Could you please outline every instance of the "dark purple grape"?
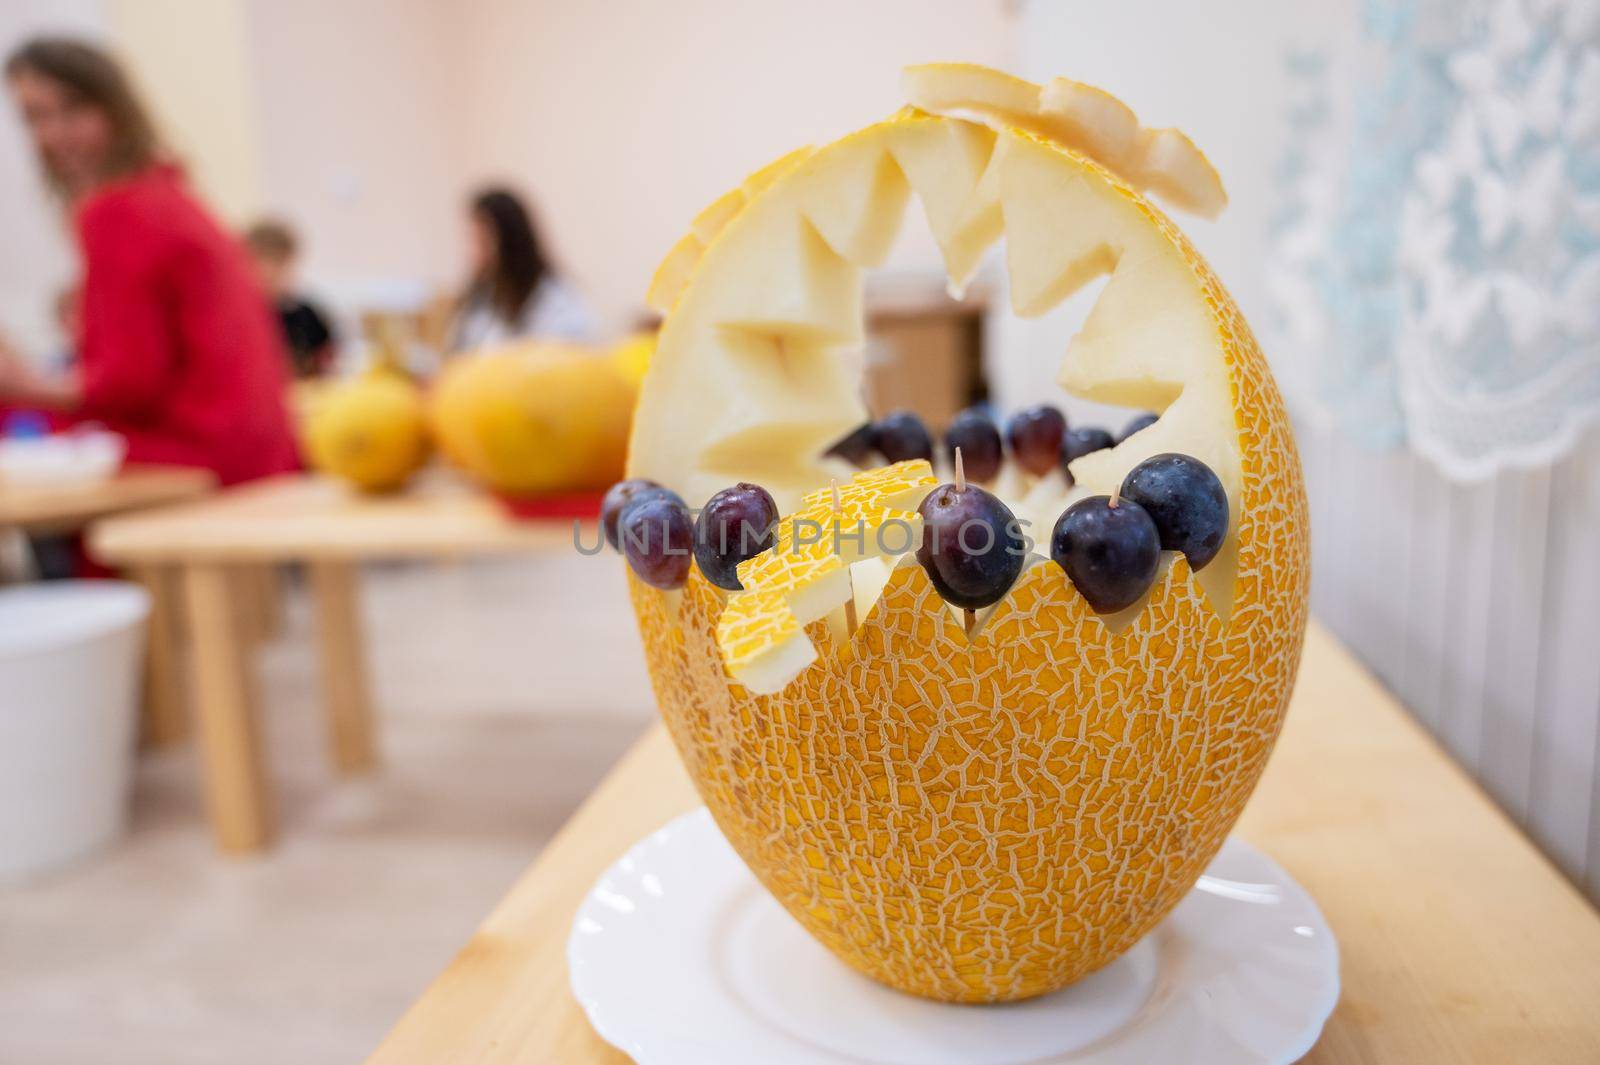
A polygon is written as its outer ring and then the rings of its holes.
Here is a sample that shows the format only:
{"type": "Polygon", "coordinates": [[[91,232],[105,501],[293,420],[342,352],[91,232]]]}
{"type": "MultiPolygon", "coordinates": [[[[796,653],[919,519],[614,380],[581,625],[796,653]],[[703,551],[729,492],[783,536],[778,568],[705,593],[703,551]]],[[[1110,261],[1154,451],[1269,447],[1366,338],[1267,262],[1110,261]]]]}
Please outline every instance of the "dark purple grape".
{"type": "Polygon", "coordinates": [[[676,494],[649,479],[638,478],[619,482],[611,487],[604,496],[600,513],[602,526],[606,540],[613,549],[620,550],[619,523],[624,511],[635,502],[664,494],[677,499],[676,494]]]}
{"type": "Polygon", "coordinates": [[[1108,430],[1098,427],[1073,428],[1065,434],[1062,447],[1064,463],[1070,463],[1083,456],[1096,451],[1113,447],[1116,441],[1108,430]]]}
{"type": "Polygon", "coordinates": [[[953,464],[955,451],[958,447],[962,453],[964,476],[982,482],[991,480],[999,473],[1003,458],[1001,438],[995,423],[978,408],[969,408],[958,413],[947,428],[944,439],[946,455],[953,464]]]}
{"type": "Polygon", "coordinates": [[[1113,447],[1115,442],[1110,433],[1103,428],[1092,427],[1069,430],[1064,436],[1062,448],[1062,468],[1064,476],[1069,487],[1076,483],[1075,478],[1070,469],[1070,464],[1078,458],[1098,450],[1113,447]]]}
{"type": "Polygon", "coordinates": [[[1049,405],[1037,405],[1017,412],[1007,424],[1006,438],[1014,458],[1023,469],[1037,476],[1042,476],[1057,466],[1060,460],[1062,443],[1067,426],[1066,419],[1058,409],[1049,405]]]}
{"type": "Polygon", "coordinates": [[[859,426],[838,440],[825,451],[826,455],[838,457],[858,467],[865,467],[869,465],[873,452],[877,450],[875,427],[871,421],[859,426]]]}
{"type": "Polygon", "coordinates": [[[1109,496],[1101,495],[1083,499],[1066,509],[1056,523],[1052,537],[1051,556],[1065,571],[1077,589],[1098,613],[1112,613],[1134,604],[1149,589],[1157,573],[1161,546],[1158,532],[1149,514],[1137,504],[1124,499],[1112,507],[1109,496]]]}
{"type": "Polygon", "coordinates": [[[1020,572],[1027,549],[1021,528],[1010,509],[994,495],[971,483],[959,488],[951,484],[940,485],[927,495],[917,510],[924,520],[923,537],[916,556],[944,600],[964,609],[975,610],[998,601],[1011,586],[1020,572]]]}
{"type": "Polygon", "coordinates": [[[683,587],[689,571],[694,543],[694,525],[687,506],[675,496],[656,496],[636,502],[626,508],[621,518],[620,533],[624,554],[631,568],[642,580],[658,588],[674,589],[683,587]]]}
{"type": "Polygon", "coordinates": [[[744,589],[737,576],[737,565],[775,545],[779,511],[773,498],[763,487],[747,482],[743,482],[719,492],[710,499],[696,520],[694,557],[705,577],[720,588],[735,591],[744,589]]]}
{"type": "Polygon", "coordinates": [[[874,425],[875,447],[891,463],[917,459],[932,460],[933,446],[929,433],[921,419],[909,411],[896,411],[882,418],[874,425]]]}
{"type": "Polygon", "coordinates": [[[1121,498],[1141,505],[1154,521],[1163,549],[1184,552],[1192,570],[1199,571],[1213,559],[1222,546],[1229,523],[1229,502],[1222,483],[1209,466],[1194,457],[1176,453],[1162,453],[1145,460],[1129,472],[1120,489],[1121,498]]]}
{"type": "Polygon", "coordinates": [[[1140,431],[1156,423],[1158,416],[1155,412],[1145,412],[1131,419],[1123,428],[1116,442],[1120,443],[1140,431]]]}

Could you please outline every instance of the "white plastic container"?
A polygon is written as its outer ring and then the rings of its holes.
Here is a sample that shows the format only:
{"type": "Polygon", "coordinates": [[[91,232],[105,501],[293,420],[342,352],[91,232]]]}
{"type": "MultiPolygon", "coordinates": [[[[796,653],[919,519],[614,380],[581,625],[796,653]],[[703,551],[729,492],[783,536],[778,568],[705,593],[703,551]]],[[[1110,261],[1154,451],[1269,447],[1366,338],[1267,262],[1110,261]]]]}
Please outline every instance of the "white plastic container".
{"type": "Polygon", "coordinates": [[[14,879],[79,858],[117,839],[125,830],[134,748],[141,655],[150,599],[140,586],[118,581],[59,581],[0,589],[0,879],[14,879]]]}
{"type": "Polygon", "coordinates": [[[80,486],[101,483],[111,478],[122,465],[127,445],[123,436],[101,429],[84,427],[48,436],[0,439],[0,481],[25,486],[80,486]]]}

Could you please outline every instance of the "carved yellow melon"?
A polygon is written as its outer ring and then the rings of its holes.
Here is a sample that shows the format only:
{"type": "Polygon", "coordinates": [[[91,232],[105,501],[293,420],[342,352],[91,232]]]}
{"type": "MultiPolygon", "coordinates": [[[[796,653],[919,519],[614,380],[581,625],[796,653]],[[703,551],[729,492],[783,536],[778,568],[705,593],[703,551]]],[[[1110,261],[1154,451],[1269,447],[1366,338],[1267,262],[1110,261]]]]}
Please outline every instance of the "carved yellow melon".
{"type": "MultiPolygon", "coordinates": [[[[706,210],[658,273],[651,298],[668,312],[636,412],[628,474],[664,482],[694,505],[739,479],[766,485],[786,513],[823,513],[835,477],[846,511],[871,523],[911,510],[935,478],[916,463],[848,478],[820,452],[865,417],[843,354],[862,340],[861,271],[882,261],[914,193],[958,283],[1003,234],[1014,310],[1042,314],[1096,275],[1111,276],[1062,369],[1061,384],[1082,396],[1161,411],[1156,425],[1071,467],[1087,491],[1110,492],[1134,464],[1158,451],[1182,451],[1203,459],[1222,478],[1234,517],[1223,552],[1199,576],[1171,558],[1146,601],[1112,619],[1097,617],[1054,563],[1033,563],[969,636],[911,558],[880,547],[827,559],[750,560],[739,569],[748,591],[727,595],[692,572],[682,593],[631,584],[660,710],[715,820],[757,877],[808,930],[851,966],[891,986],[938,999],[977,1002],[1024,998],[1054,990],[1110,962],[1156,924],[1190,888],[1225,838],[1255,783],[1278,733],[1298,663],[1307,611],[1307,513],[1299,466],[1281,396],[1235,303],[1182,234],[1140,194],[1160,162],[1128,137],[1126,108],[1061,88],[1079,132],[1037,118],[1044,90],[1010,79],[1015,98],[975,105],[972,67],[910,73],[914,107],[825,147],[785,157],[706,210]],[[860,621],[852,633],[843,620],[847,599],[860,621]]],[[[1188,162],[1160,179],[1207,206],[1220,193],[1188,162]]]]}

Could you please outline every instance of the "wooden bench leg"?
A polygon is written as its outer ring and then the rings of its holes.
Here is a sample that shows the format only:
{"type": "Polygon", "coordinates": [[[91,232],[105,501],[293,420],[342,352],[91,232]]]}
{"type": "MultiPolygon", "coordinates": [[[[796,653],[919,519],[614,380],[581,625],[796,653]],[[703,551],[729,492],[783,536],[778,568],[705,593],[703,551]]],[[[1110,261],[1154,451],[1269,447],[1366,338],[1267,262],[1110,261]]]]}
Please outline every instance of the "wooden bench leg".
{"type": "Polygon", "coordinates": [[[271,795],[265,781],[257,715],[258,703],[250,646],[240,630],[240,615],[233,594],[238,585],[228,567],[214,564],[189,565],[184,572],[184,587],[194,672],[193,703],[198,726],[208,813],[219,847],[227,853],[250,853],[268,844],[273,831],[271,795]]]}
{"type": "Polygon", "coordinates": [[[366,669],[364,644],[359,611],[357,576],[354,564],[336,561],[312,562],[308,570],[314,603],[325,706],[334,761],[338,769],[349,774],[367,770],[377,765],[374,725],[366,669]]]}
{"type": "Polygon", "coordinates": [[[151,608],[148,624],[142,712],[142,739],[145,745],[157,748],[171,746],[187,738],[189,725],[185,704],[185,687],[181,666],[180,614],[181,604],[174,571],[165,567],[153,566],[140,569],[133,575],[150,594],[151,608]]]}

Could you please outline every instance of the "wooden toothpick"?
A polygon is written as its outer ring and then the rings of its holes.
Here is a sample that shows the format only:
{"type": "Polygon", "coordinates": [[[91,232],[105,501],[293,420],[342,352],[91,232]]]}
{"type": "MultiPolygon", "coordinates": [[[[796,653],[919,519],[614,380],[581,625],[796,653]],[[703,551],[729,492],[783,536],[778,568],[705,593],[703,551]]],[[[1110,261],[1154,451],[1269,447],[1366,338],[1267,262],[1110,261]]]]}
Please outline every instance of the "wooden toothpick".
{"type": "MultiPolygon", "coordinates": [[[[849,565],[846,565],[847,595],[845,603],[845,616],[848,634],[853,637],[857,628],[857,617],[853,586],[853,580],[849,565]]],[[[831,480],[832,502],[832,510],[836,525],[835,531],[836,537],[838,532],[837,523],[842,513],[842,505],[836,477],[831,480]]]]}
{"type": "MultiPolygon", "coordinates": [[[[954,451],[955,480],[954,484],[957,491],[964,491],[966,485],[962,449],[958,446],[954,451]]],[[[963,621],[965,634],[970,637],[975,626],[975,611],[969,608],[963,608],[963,621]]]]}

